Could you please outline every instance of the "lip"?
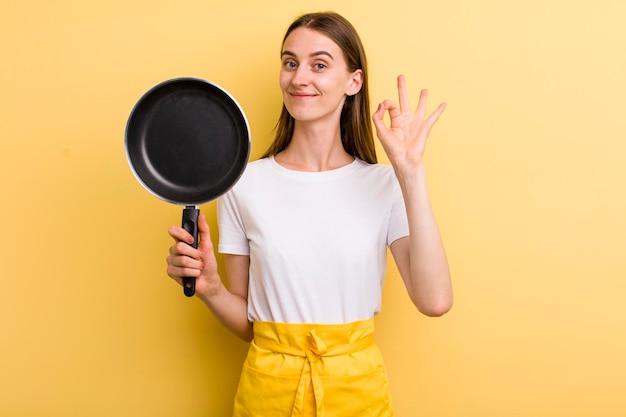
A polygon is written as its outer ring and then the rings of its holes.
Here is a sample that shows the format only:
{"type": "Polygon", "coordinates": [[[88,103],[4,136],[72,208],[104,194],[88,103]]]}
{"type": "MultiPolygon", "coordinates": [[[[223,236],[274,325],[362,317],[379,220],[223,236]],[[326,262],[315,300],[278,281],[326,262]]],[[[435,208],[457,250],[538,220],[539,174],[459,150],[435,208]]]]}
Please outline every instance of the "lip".
{"type": "Polygon", "coordinates": [[[317,96],[317,95],[313,93],[297,92],[289,92],[289,95],[296,99],[306,99],[311,98],[317,96]]]}

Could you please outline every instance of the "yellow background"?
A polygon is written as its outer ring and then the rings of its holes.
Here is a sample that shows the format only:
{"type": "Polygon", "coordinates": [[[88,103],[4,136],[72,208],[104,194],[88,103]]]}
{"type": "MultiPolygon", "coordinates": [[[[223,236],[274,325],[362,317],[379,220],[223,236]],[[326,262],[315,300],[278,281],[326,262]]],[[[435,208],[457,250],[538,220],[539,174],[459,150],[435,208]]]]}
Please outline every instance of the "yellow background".
{"type": "MultiPolygon", "coordinates": [[[[197,299],[187,299],[165,273],[165,258],[170,242],[165,228],[180,222],[181,208],[158,200],[140,186],[127,165],[123,143],[125,122],[135,101],[155,83],[178,76],[201,76],[227,89],[244,108],[252,129],[252,158],[257,158],[269,143],[281,103],[277,82],[280,41],[288,23],[301,12],[334,9],[349,18],[361,33],[370,59],[372,102],[395,97],[395,75],[406,73],[414,104],[422,86],[431,90],[431,109],[442,100],[450,105],[431,136],[427,156],[431,194],[448,252],[455,285],[455,308],[443,319],[422,318],[411,305],[395,269],[391,265],[376,337],[388,364],[395,403],[399,416],[626,416],[626,118],[626,3],[621,0],[325,1],[118,1],[37,0],[6,3],[0,14],[0,191],[1,272],[0,307],[0,416],[228,416],[246,345],[221,328],[197,299]]],[[[202,206],[215,225],[215,205],[202,206]]]]}

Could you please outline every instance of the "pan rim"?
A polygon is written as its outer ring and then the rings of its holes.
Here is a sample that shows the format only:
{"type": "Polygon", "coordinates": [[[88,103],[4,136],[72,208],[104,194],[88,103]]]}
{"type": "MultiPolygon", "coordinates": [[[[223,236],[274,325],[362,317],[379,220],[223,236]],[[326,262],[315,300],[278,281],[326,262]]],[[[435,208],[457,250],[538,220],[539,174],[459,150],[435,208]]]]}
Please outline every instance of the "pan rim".
{"type": "MultiPolygon", "coordinates": [[[[251,134],[248,120],[240,104],[226,89],[215,83],[202,78],[185,76],[167,79],[153,86],[144,92],[134,105],[128,118],[125,128],[125,138],[124,142],[126,158],[134,176],[144,188],[157,198],[172,204],[188,206],[195,206],[215,200],[227,192],[236,184],[243,174],[249,159],[251,149],[251,134]],[[187,198],[179,194],[175,198],[167,194],[177,194],[159,191],[149,184],[147,180],[137,169],[129,143],[129,139],[133,125],[144,104],[155,95],[172,84],[196,84],[204,86],[217,92],[224,97],[223,103],[218,100],[219,105],[226,103],[234,113],[237,119],[235,128],[241,133],[237,139],[240,148],[238,148],[235,162],[236,164],[233,168],[234,175],[229,171],[228,182],[224,181],[225,185],[218,184],[208,188],[197,198],[187,198]]],[[[166,178],[162,176],[155,181],[162,184],[171,183],[166,178]]],[[[150,158],[144,155],[143,163],[153,164],[150,158]]],[[[158,176],[155,169],[148,176],[154,178],[158,176]]],[[[145,148],[140,151],[145,154],[145,148]]]]}

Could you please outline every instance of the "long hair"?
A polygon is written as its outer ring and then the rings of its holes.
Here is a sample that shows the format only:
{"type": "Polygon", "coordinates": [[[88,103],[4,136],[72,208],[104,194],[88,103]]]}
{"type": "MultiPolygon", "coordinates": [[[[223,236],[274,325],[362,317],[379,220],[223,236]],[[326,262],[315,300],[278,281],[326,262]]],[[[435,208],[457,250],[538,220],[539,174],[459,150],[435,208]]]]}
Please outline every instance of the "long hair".
{"type": "MultiPolygon", "coordinates": [[[[360,90],[357,94],[346,97],[340,117],[340,131],[343,147],[347,153],[369,163],[376,163],[377,160],[370,117],[369,95],[366,56],[362,43],[355,29],[350,22],[335,12],[322,12],[305,14],[296,19],[289,27],[283,39],[282,45],[293,30],[300,27],[305,27],[320,32],[335,42],[343,52],[350,72],[360,69],[363,75],[363,82],[360,90]]],[[[262,158],[278,154],[288,146],[293,136],[295,121],[283,104],[280,116],[276,126],[276,134],[273,142],[265,153],[262,158]]]]}

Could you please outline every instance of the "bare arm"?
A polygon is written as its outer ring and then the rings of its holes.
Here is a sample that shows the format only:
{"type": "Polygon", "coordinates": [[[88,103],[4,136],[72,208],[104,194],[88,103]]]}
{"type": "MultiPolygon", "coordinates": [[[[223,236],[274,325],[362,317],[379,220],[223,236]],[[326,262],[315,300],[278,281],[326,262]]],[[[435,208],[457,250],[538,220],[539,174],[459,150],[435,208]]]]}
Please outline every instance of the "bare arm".
{"type": "Polygon", "coordinates": [[[422,166],[410,181],[402,186],[409,223],[410,236],[399,239],[391,244],[391,250],[408,292],[413,302],[420,311],[429,316],[441,316],[452,308],[452,288],[449,269],[444,248],[435,218],[428,197],[426,187],[425,171],[422,166]]]}
{"type": "Polygon", "coordinates": [[[398,76],[399,106],[388,99],[380,104],[373,116],[377,134],[391,162],[403,193],[408,219],[410,236],[398,240],[391,245],[391,250],[399,270],[412,301],[421,312],[430,316],[441,316],[452,308],[452,288],[448,264],[440,234],[430,202],[427,189],[425,168],[423,164],[423,156],[427,138],[431,129],[445,108],[445,104],[441,104],[429,117],[425,117],[427,91],[423,90],[415,113],[411,113],[404,77],[398,76]],[[388,110],[390,119],[390,128],[385,125],[383,116],[388,110]]]}
{"type": "Polygon", "coordinates": [[[218,273],[217,264],[208,226],[205,217],[201,214],[198,219],[199,242],[196,250],[188,244],[193,242],[193,237],[181,227],[171,226],[168,231],[175,243],[170,249],[170,254],[167,259],[167,274],[182,285],[182,276],[196,277],[196,296],[204,302],[221,324],[245,341],[250,341],[252,337],[252,325],[247,318],[247,297],[249,257],[237,255],[225,255],[225,264],[228,281],[228,289],[223,283],[218,273]]]}

